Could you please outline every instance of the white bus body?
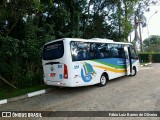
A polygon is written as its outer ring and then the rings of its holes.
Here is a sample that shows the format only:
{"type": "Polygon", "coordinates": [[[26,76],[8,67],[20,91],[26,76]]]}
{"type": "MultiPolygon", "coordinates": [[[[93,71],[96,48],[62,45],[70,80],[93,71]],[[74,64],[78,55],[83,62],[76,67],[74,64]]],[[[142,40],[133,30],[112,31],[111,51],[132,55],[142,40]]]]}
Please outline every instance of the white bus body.
{"type": "Polygon", "coordinates": [[[93,39],[88,39],[86,40],[84,39],[68,38],[65,38],[61,39],[55,40],[44,45],[42,62],[44,74],[44,80],[45,84],[49,85],[58,86],[69,87],[86,86],[91,85],[98,84],[101,86],[105,86],[107,82],[107,80],[111,80],[115,78],[127,75],[131,75],[134,76],[139,69],[139,62],[138,57],[135,52],[130,43],[116,42],[112,40],[95,38],[93,39]]]}

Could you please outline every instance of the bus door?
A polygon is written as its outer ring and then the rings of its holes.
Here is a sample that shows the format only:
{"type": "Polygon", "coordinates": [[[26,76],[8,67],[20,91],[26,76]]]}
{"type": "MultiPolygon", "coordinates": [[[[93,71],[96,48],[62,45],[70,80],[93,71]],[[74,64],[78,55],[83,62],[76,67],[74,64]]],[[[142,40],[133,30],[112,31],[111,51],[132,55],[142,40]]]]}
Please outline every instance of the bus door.
{"type": "Polygon", "coordinates": [[[132,72],[132,64],[131,57],[130,48],[128,47],[124,47],[125,55],[126,67],[126,71],[127,75],[130,75],[132,72]]]}

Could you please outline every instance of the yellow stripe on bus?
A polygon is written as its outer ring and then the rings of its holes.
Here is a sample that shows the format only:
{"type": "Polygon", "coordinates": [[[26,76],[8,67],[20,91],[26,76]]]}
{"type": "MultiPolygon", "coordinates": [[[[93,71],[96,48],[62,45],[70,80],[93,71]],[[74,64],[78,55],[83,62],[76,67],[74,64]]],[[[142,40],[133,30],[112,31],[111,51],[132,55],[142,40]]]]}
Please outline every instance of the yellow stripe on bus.
{"type": "Polygon", "coordinates": [[[98,68],[99,68],[113,72],[118,73],[123,73],[127,71],[124,69],[115,69],[107,67],[101,66],[94,66],[98,68]]]}

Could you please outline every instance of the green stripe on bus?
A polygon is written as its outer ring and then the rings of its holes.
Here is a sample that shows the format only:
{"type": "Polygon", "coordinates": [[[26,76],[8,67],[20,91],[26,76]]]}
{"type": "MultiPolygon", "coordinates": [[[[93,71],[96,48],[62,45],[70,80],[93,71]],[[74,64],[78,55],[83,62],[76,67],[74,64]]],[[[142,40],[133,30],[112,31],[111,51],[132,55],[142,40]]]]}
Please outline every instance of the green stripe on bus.
{"type": "Polygon", "coordinates": [[[104,62],[102,62],[98,60],[90,60],[104,65],[115,68],[124,69],[126,67],[124,66],[115,65],[104,62]]]}

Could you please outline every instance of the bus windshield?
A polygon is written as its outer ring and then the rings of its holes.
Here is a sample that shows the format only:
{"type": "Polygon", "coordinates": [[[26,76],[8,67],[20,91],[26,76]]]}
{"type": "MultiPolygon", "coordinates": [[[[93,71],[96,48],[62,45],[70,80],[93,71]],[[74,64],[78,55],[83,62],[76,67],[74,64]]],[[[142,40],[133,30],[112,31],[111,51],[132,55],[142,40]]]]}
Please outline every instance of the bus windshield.
{"type": "Polygon", "coordinates": [[[58,59],[62,57],[64,53],[64,48],[63,41],[58,41],[56,42],[55,42],[45,45],[43,51],[43,60],[51,60],[58,59]]]}

